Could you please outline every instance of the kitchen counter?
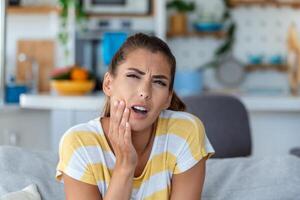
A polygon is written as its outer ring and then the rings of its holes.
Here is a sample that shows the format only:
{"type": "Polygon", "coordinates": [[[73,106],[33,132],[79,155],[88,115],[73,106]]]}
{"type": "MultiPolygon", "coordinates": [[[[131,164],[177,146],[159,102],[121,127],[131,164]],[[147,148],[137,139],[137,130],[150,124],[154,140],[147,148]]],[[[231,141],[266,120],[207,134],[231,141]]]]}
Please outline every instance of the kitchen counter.
{"type": "MultiPolygon", "coordinates": [[[[105,100],[105,97],[103,93],[97,93],[97,94],[85,96],[61,96],[46,94],[32,95],[34,94],[22,94],[20,98],[20,106],[24,108],[39,109],[62,110],[101,110],[105,100]]],[[[283,111],[300,112],[300,97],[286,96],[253,96],[239,95],[235,95],[241,100],[249,111],[283,111]]]]}
{"type": "MultiPolygon", "coordinates": [[[[280,154],[285,155],[294,147],[299,146],[299,140],[300,136],[299,132],[300,126],[299,122],[300,116],[300,97],[284,96],[257,96],[235,95],[244,103],[249,113],[249,118],[253,148],[253,156],[280,155],[280,154]]],[[[27,94],[22,94],[20,101],[20,106],[23,108],[49,110],[51,122],[51,149],[58,150],[59,141],[63,133],[71,127],[77,124],[89,121],[90,119],[94,119],[100,115],[105,98],[102,92],[97,94],[86,96],[57,96],[46,94],[35,95],[27,94]]]]}
{"type": "Polygon", "coordinates": [[[265,112],[269,111],[280,112],[300,112],[300,97],[288,96],[237,96],[244,104],[248,111],[254,112],[258,111],[265,112]]]}
{"type": "Polygon", "coordinates": [[[20,97],[20,106],[24,108],[37,109],[61,110],[85,110],[83,111],[92,110],[101,110],[105,100],[105,97],[103,93],[97,93],[97,94],[85,96],[62,96],[46,94],[40,94],[36,95],[32,94],[22,94],[20,97]]]}

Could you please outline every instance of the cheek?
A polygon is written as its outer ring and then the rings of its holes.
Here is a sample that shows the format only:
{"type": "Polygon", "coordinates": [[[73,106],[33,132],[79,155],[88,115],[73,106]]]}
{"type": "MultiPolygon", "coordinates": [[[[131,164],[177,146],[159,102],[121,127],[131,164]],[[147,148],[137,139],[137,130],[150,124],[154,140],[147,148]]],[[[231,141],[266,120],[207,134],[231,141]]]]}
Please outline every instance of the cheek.
{"type": "Polygon", "coordinates": [[[127,102],[131,94],[130,92],[133,91],[132,88],[133,87],[128,87],[127,85],[122,83],[123,84],[115,85],[114,85],[111,96],[111,99],[118,100],[125,100],[125,102],[127,102]]]}
{"type": "Polygon", "coordinates": [[[158,92],[158,89],[156,93],[155,91],[153,94],[153,101],[156,102],[157,106],[158,104],[159,109],[163,109],[168,101],[169,95],[169,93],[168,92],[163,90],[159,90],[158,92]]]}
{"type": "Polygon", "coordinates": [[[127,95],[127,97],[129,93],[132,93],[137,90],[138,86],[139,86],[139,82],[135,79],[123,78],[124,79],[120,79],[120,81],[115,84],[114,87],[115,93],[121,94],[123,95],[127,95]]]}

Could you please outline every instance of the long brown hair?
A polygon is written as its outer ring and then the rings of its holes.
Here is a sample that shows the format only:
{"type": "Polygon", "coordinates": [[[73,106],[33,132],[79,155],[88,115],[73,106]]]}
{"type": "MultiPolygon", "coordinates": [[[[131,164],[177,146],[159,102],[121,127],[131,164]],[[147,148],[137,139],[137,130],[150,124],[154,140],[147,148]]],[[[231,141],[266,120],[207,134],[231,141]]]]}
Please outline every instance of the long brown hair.
{"type": "MultiPolygon", "coordinates": [[[[127,55],[134,50],[141,48],[151,51],[153,54],[158,52],[163,54],[167,59],[170,65],[171,69],[171,83],[170,81],[169,91],[173,91],[173,93],[170,105],[168,108],[169,110],[180,111],[184,111],[186,108],[185,104],[182,101],[173,90],[174,80],[176,68],[176,60],[170,49],[166,43],[157,37],[153,36],[149,36],[145,34],[141,33],[137,33],[137,34],[130,36],[124,43],[116,53],[113,57],[108,70],[111,75],[115,76],[116,74],[117,67],[125,60],[127,55]]],[[[110,99],[108,96],[105,101],[104,112],[105,117],[110,117],[110,99]]]]}

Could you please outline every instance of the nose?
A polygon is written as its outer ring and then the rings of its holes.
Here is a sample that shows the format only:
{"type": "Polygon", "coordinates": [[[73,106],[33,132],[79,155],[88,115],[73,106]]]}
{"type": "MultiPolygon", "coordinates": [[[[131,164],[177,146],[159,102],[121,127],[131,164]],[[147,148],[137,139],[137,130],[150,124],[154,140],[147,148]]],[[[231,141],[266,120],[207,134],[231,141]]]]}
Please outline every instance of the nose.
{"type": "Polygon", "coordinates": [[[144,99],[151,99],[152,95],[151,92],[152,94],[151,89],[151,84],[147,83],[143,83],[145,84],[142,84],[139,92],[139,96],[144,99]]]}

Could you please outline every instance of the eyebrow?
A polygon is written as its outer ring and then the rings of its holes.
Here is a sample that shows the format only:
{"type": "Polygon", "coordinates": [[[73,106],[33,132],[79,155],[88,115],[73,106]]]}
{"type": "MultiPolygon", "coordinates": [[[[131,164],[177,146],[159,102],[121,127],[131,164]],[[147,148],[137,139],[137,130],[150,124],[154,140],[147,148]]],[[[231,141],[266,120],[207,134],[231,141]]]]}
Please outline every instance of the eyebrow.
{"type": "MultiPolygon", "coordinates": [[[[140,74],[141,75],[145,75],[145,72],[142,71],[136,68],[128,68],[128,70],[132,70],[140,74]]],[[[163,79],[169,80],[168,79],[165,75],[164,75],[153,75],[154,78],[163,79]]]]}

